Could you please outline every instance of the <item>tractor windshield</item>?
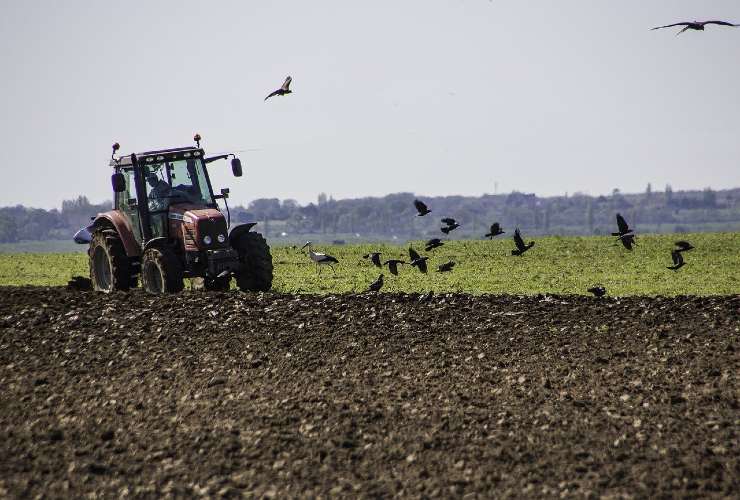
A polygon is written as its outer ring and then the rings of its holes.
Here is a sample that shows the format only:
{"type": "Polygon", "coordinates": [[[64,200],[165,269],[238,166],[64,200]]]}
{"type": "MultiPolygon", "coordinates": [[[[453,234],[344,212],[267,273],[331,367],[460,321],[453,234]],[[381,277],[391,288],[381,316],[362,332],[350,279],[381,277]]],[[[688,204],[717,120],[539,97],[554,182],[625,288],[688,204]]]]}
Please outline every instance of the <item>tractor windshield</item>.
{"type": "Polygon", "coordinates": [[[201,159],[184,159],[170,162],[159,163],[146,166],[146,177],[149,184],[150,191],[149,195],[150,203],[165,205],[161,207],[151,207],[163,209],[169,204],[187,202],[200,205],[210,205],[214,203],[201,159]]]}

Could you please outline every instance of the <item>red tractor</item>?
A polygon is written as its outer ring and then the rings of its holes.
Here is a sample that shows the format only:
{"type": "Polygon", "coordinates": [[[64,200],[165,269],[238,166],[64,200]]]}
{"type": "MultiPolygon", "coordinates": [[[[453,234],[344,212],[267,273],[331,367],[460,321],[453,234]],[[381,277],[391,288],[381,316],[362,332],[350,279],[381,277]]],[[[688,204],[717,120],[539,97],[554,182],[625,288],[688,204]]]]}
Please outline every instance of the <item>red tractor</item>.
{"type": "Polygon", "coordinates": [[[217,204],[218,199],[223,200],[228,215],[228,189],[221,189],[221,194],[214,195],[207,167],[213,161],[231,158],[233,176],[242,177],[241,161],[231,153],[207,158],[200,146],[200,135],[195,135],[196,146],[150,151],[115,157],[119,144],[114,144],[110,164],[113,168],[112,183],[114,194],[114,209],[96,216],[91,224],[74,235],[76,242],[89,244],[89,263],[92,286],[97,291],[127,290],[137,286],[139,280],[146,291],[153,293],[171,293],[182,291],[184,278],[198,278],[206,290],[228,290],[233,276],[239,289],[246,291],[267,291],[272,287],[273,267],[270,249],[262,235],[251,231],[255,223],[241,224],[228,231],[230,225],[217,204]]]}

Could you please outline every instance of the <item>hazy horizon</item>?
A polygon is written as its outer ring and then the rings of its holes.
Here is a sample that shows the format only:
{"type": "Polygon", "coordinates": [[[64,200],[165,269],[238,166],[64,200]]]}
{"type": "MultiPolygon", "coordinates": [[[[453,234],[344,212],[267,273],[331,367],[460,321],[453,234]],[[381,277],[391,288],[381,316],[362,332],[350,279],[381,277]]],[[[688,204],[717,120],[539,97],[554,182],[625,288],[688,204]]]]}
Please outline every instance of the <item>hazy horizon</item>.
{"type": "Polygon", "coordinates": [[[214,189],[230,186],[234,205],[258,198],[294,199],[303,204],[315,201],[320,191],[339,199],[412,192],[422,196],[477,195],[520,191],[545,196],[581,192],[593,195],[643,192],[649,182],[656,192],[671,184],[674,190],[740,188],[740,29],[715,26],[675,36],[679,28],[651,31],[653,26],[694,19],[724,19],[740,23],[740,5],[737,1],[657,0],[652,2],[595,0],[534,1],[530,2],[472,0],[425,1],[356,3],[338,1],[261,3],[241,2],[174,2],[107,4],[90,1],[5,3],[0,23],[3,103],[0,130],[6,156],[1,168],[0,206],[22,205],[51,208],[84,193],[93,203],[111,199],[108,161],[112,142],[121,142],[121,153],[192,144],[192,133],[200,132],[207,153],[242,149],[245,177],[233,178],[225,161],[211,165],[214,189]],[[293,94],[263,102],[264,97],[281,84],[286,75],[293,76],[293,94]]]}

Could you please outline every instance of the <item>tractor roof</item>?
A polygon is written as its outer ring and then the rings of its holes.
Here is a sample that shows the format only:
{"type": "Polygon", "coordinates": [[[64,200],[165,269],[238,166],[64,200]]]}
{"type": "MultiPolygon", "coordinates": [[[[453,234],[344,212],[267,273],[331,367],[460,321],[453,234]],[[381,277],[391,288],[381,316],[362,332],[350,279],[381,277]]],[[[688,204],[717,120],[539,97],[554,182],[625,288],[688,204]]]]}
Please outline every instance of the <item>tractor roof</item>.
{"type": "MultiPolygon", "coordinates": [[[[156,163],[164,161],[170,161],[191,158],[204,157],[204,151],[200,148],[188,146],[184,147],[141,152],[136,154],[139,164],[156,163]]],[[[122,156],[117,160],[112,158],[109,165],[113,167],[124,167],[132,165],[131,159],[131,155],[122,156]]]]}

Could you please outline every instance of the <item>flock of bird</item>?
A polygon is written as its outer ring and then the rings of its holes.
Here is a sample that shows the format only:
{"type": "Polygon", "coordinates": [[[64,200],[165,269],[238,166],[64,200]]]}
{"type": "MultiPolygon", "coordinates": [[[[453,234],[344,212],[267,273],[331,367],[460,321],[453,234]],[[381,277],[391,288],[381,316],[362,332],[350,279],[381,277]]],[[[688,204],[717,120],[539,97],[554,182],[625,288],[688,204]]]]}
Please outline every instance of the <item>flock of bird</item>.
{"type": "MultiPolygon", "coordinates": [[[[386,265],[391,274],[397,276],[401,265],[409,265],[416,268],[422,273],[426,274],[428,270],[427,262],[430,257],[421,255],[412,247],[408,247],[409,260],[391,259],[383,261],[381,252],[371,252],[362,256],[375,266],[382,269],[386,265]]],[[[635,244],[635,233],[621,214],[616,213],[617,231],[610,234],[618,238],[615,244],[621,243],[630,252],[635,244]]],[[[324,253],[314,252],[312,248],[312,242],[308,241],[301,249],[308,249],[308,256],[316,265],[319,276],[322,266],[328,266],[335,272],[333,264],[340,262],[334,257],[324,253]]],[[[676,241],[675,248],[671,252],[672,266],[666,266],[671,270],[676,271],[685,265],[682,253],[695,248],[687,241],[676,241]]],[[[515,228],[513,239],[516,248],[511,250],[511,256],[521,256],[535,245],[534,241],[525,242],[519,228],[515,228]]],[[[440,220],[444,225],[440,229],[446,236],[455,229],[461,226],[455,219],[447,217],[440,220]]],[[[483,237],[491,239],[505,233],[499,222],[494,222],[483,237]]],[[[432,212],[425,203],[417,199],[413,202],[419,218],[425,216],[432,212]]],[[[425,251],[429,252],[444,245],[443,241],[439,238],[431,238],[424,244],[425,251]]],[[[376,280],[369,285],[368,291],[378,291],[384,286],[384,274],[381,273],[376,280]]],[[[606,288],[598,284],[586,289],[596,297],[601,297],[607,293],[606,288]]],[[[438,266],[436,271],[442,273],[452,271],[456,263],[450,260],[438,266]]]]}

